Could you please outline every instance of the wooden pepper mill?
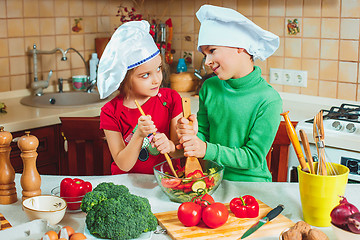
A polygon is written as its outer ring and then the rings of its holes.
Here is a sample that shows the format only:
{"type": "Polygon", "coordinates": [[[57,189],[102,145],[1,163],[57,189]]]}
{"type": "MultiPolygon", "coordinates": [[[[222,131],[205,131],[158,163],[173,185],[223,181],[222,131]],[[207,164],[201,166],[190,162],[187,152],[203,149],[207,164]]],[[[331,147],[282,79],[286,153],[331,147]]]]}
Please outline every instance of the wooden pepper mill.
{"type": "Polygon", "coordinates": [[[15,184],[14,180],[15,178],[15,172],[11,164],[10,159],[10,153],[11,149],[10,144],[12,140],[12,136],[10,132],[4,131],[4,127],[0,125],[0,204],[9,204],[13,203],[17,201],[17,196],[15,184]]]}
{"type": "Polygon", "coordinates": [[[18,147],[22,152],[20,155],[23,161],[23,172],[20,181],[23,190],[22,193],[22,200],[35,196],[41,195],[41,179],[40,175],[37,170],[36,163],[36,159],[38,155],[36,151],[39,144],[38,140],[34,135],[30,135],[30,131],[26,131],[24,136],[21,137],[18,141],[18,147]]]}

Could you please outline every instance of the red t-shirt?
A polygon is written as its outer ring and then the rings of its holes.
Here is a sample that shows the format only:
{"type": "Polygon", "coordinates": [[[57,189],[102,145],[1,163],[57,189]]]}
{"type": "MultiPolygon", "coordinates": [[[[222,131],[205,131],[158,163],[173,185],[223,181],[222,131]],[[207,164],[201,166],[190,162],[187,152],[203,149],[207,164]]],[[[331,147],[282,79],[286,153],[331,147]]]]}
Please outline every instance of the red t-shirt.
{"type": "MultiPolygon", "coordinates": [[[[128,144],[134,132],[138,122],[138,118],[142,115],[137,108],[133,109],[128,108],[123,105],[123,96],[119,95],[104,105],[101,110],[100,119],[100,129],[104,129],[108,130],[121,132],[126,145],[128,144]]],[[[152,97],[145,103],[141,106],[146,115],[151,115],[153,121],[155,125],[160,133],[165,133],[168,138],[170,138],[170,120],[182,113],[182,104],[180,95],[174,90],[167,88],[161,88],[156,96],[152,97]]],[[[165,157],[158,152],[156,148],[152,148],[150,143],[152,135],[144,139],[143,145],[137,161],[133,168],[128,172],[135,173],[142,173],[153,174],[153,166],[166,160],[165,157]]],[[[113,162],[111,168],[112,175],[126,173],[118,168],[118,167],[115,162],[113,162]]]]}

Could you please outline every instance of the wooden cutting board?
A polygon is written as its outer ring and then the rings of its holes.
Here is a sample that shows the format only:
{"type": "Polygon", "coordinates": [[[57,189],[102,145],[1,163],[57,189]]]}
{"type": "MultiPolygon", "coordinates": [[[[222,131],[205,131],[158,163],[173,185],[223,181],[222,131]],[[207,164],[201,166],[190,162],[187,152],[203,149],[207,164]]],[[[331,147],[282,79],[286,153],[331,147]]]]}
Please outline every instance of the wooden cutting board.
{"type": "Polygon", "coordinates": [[[0,213],[0,218],[1,226],[0,230],[4,230],[8,228],[10,228],[13,226],[8,222],[9,221],[5,219],[4,215],[0,213]]]}
{"type": "MultiPolygon", "coordinates": [[[[260,219],[264,217],[272,208],[265,204],[258,199],[260,210],[259,217],[251,219],[249,218],[244,219],[236,218],[229,208],[229,204],[225,204],[230,212],[229,217],[227,222],[219,228],[213,229],[206,227],[203,223],[198,226],[190,227],[186,227],[177,219],[177,211],[172,211],[155,214],[161,227],[167,230],[168,235],[173,239],[179,240],[180,239],[193,239],[197,240],[214,239],[239,239],[243,234],[248,229],[260,219]]],[[[246,239],[256,239],[254,238],[273,236],[278,237],[283,230],[296,224],[281,214],[263,226],[246,239]]]]}

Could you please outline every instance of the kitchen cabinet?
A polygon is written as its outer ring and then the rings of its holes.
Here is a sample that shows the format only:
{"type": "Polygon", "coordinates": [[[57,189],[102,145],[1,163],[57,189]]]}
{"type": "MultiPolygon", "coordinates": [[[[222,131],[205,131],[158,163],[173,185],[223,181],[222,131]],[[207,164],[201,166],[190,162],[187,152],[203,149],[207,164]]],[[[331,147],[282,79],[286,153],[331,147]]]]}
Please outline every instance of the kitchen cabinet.
{"type": "MultiPolygon", "coordinates": [[[[290,140],[287,134],[286,125],[284,121],[281,121],[278,130],[271,148],[266,158],[268,166],[273,178],[273,182],[287,182],[288,162],[288,155],[290,143],[290,140]]],[[[297,124],[297,122],[292,122],[294,128],[297,124]]]]}
{"type": "MultiPolygon", "coordinates": [[[[12,132],[13,139],[15,139],[24,135],[25,135],[25,131],[30,131],[30,135],[33,135],[37,137],[39,141],[39,145],[37,149],[38,155],[36,161],[37,169],[40,174],[57,175],[59,174],[59,124],[55,125],[49,126],[44,127],[21,131],[16,132],[12,132]]],[[[22,173],[23,169],[23,163],[22,159],[20,155],[21,151],[18,147],[16,141],[13,141],[10,146],[11,146],[10,159],[12,165],[16,173],[22,173]]]]}

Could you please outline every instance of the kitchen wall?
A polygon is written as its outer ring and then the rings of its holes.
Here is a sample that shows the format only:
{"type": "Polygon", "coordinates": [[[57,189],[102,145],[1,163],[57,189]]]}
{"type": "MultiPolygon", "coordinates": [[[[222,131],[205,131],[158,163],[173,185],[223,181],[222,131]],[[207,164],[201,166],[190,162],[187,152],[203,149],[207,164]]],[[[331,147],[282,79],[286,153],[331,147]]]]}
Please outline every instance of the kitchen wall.
{"type": "MultiPolygon", "coordinates": [[[[50,50],[56,47],[64,48],[74,47],[88,60],[95,49],[95,37],[110,37],[115,28],[120,24],[120,19],[116,16],[119,5],[134,6],[137,13],[142,13],[145,19],[165,22],[170,16],[174,26],[174,32],[172,46],[175,51],[174,57],[175,61],[182,56],[184,51],[194,53],[194,67],[199,68],[202,57],[196,50],[197,34],[200,25],[194,14],[202,4],[206,3],[233,8],[239,11],[262,27],[280,36],[280,47],[273,56],[263,62],[259,61],[254,62],[262,68],[264,78],[268,81],[270,68],[282,68],[304,70],[308,71],[308,84],[307,88],[273,85],[278,91],[350,100],[360,101],[359,54],[360,0],[355,0],[191,0],[130,0],[126,1],[104,0],[0,0],[0,92],[29,88],[32,78],[32,57],[26,54],[35,42],[40,50],[50,50]],[[286,27],[287,19],[295,19],[299,21],[300,33],[296,35],[288,35],[286,27]],[[80,18],[81,31],[77,32],[72,31],[75,20],[80,18]]],[[[39,73],[40,79],[46,78],[50,68],[54,71],[51,82],[54,86],[59,77],[68,78],[74,75],[85,73],[82,61],[76,53],[70,52],[68,61],[60,61],[61,55],[42,55],[39,59],[39,73]]]]}

